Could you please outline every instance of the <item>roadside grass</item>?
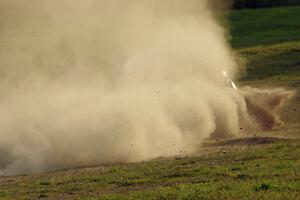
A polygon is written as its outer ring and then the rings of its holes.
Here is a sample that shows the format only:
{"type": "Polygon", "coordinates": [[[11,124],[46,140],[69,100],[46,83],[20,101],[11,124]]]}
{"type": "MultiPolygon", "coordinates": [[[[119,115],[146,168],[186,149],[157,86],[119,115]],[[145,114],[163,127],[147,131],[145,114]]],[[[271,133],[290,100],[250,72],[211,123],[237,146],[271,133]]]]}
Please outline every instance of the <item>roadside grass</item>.
{"type": "Polygon", "coordinates": [[[300,39],[300,6],[296,6],[294,7],[285,7],[264,9],[246,10],[241,10],[230,12],[228,15],[228,19],[230,22],[230,27],[232,38],[232,44],[234,48],[243,48],[253,46],[257,46],[274,44],[286,42],[299,41],[300,39]]]}
{"type": "Polygon", "coordinates": [[[196,156],[154,160],[147,162],[127,164],[111,165],[86,169],[77,169],[29,176],[9,177],[4,177],[0,178],[0,199],[35,199],[39,198],[58,199],[250,199],[296,199],[300,197],[300,140],[288,141],[280,141],[266,146],[230,147],[218,151],[196,156]]]}

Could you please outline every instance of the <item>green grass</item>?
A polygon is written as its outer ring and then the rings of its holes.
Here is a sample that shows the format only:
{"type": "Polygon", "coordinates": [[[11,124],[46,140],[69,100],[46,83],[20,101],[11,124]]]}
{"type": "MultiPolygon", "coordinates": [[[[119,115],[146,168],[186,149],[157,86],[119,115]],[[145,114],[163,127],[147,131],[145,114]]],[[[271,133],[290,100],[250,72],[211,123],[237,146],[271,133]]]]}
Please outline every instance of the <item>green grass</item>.
{"type": "Polygon", "coordinates": [[[161,199],[262,199],[295,199],[299,198],[300,192],[300,141],[295,141],[281,141],[267,146],[257,147],[249,147],[243,150],[238,150],[230,148],[221,151],[200,156],[180,158],[156,160],[142,163],[106,166],[88,169],[81,169],[31,176],[0,178],[0,199],[35,199],[45,197],[52,199],[161,199]]]}
{"type": "Polygon", "coordinates": [[[288,43],[285,43],[267,46],[263,46],[241,49],[237,52],[247,59],[247,65],[246,63],[247,73],[244,78],[243,76],[243,81],[273,81],[281,82],[284,81],[300,81],[300,42],[292,42],[288,43]]]}
{"type": "Polygon", "coordinates": [[[267,9],[246,10],[234,11],[230,13],[228,17],[231,25],[232,40],[232,44],[234,48],[241,48],[253,46],[257,46],[275,44],[284,42],[299,41],[300,39],[300,6],[295,7],[287,7],[267,9]]]}
{"type": "Polygon", "coordinates": [[[282,82],[300,81],[300,6],[294,7],[287,7],[263,9],[231,11],[226,17],[229,21],[232,38],[231,42],[236,51],[247,61],[246,67],[247,71],[246,76],[242,77],[241,81],[244,82],[249,83],[249,81],[282,82]]]}

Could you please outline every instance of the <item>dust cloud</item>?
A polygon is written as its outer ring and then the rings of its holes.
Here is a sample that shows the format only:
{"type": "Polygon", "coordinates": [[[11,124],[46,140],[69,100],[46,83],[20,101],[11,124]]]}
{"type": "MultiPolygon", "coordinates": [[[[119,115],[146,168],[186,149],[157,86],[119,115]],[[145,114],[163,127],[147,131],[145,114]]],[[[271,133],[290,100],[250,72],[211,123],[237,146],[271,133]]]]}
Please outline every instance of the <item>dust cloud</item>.
{"type": "Polygon", "coordinates": [[[0,175],[9,175],[27,173],[34,173],[58,169],[107,163],[142,161],[161,156],[174,156],[184,152],[188,154],[195,151],[203,140],[210,137],[221,138],[241,136],[240,127],[250,127],[255,120],[249,115],[246,101],[240,93],[229,87],[222,73],[224,69],[233,80],[237,74],[237,66],[235,57],[226,40],[226,31],[218,24],[212,11],[205,0],[84,0],[54,0],[48,1],[30,0],[2,0],[0,4],[0,136],[0,175]]]}
{"type": "Polygon", "coordinates": [[[253,88],[249,87],[244,87],[241,93],[244,97],[246,102],[249,115],[254,121],[257,127],[261,130],[265,131],[269,131],[275,128],[281,127],[284,123],[281,119],[281,111],[283,106],[291,99],[295,96],[295,91],[289,90],[284,88],[262,89],[253,88]]]}

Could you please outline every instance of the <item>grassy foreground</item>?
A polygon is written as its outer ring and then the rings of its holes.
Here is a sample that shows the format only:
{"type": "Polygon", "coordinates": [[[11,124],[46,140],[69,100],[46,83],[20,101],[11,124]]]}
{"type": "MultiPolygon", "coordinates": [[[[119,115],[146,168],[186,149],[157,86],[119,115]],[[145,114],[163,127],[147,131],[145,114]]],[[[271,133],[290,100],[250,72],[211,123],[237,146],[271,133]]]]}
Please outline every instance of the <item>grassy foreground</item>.
{"type": "MultiPolygon", "coordinates": [[[[241,141],[215,142],[204,147],[200,154],[196,156],[154,160],[149,162],[113,165],[69,170],[36,175],[11,177],[0,177],[0,199],[114,199],[217,199],[300,199],[300,140],[262,139],[262,145],[258,137],[241,141]]],[[[238,53],[247,59],[247,71],[240,84],[277,84],[299,89],[300,75],[300,7],[235,11],[229,16],[233,37],[232,43],[238,53]]],[[[294,136],[299,136],[299,121],[300,99],[299,95],[293,101],[293,107],[285,112],[290,126],[276,131],[282,133],[290,127],[296,127],[292,131],[294,136]]]]}
{"type": "Polygon", "coordinates": [[[202,156],[155,160],[148,162],[97,167],[50,173],[32,176],[8,177],[0,179],[0,199],[36,199],[40,198],[49,199],[217,199],[300,199],[300,193],[300,142],[296,140],[271,140],[269,145],[250,143],[246,146],[238,142],[220,143],[213,147],[214,152],[211,151],[212,146],[207,146],[202,156]]]}

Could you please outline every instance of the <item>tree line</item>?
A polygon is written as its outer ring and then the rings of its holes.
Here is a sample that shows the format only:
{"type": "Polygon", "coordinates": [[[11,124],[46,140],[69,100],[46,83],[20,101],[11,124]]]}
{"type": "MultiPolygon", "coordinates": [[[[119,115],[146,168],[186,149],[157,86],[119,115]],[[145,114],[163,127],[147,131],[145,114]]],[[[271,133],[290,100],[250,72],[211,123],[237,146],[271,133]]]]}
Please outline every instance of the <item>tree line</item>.
{"type": "Polygon", "coordinates": [[[287,6],[300,5],[300,0],[233,0],[233,6],[235,9],[250,8],[257,8],[272,7],[287,6]]]}

